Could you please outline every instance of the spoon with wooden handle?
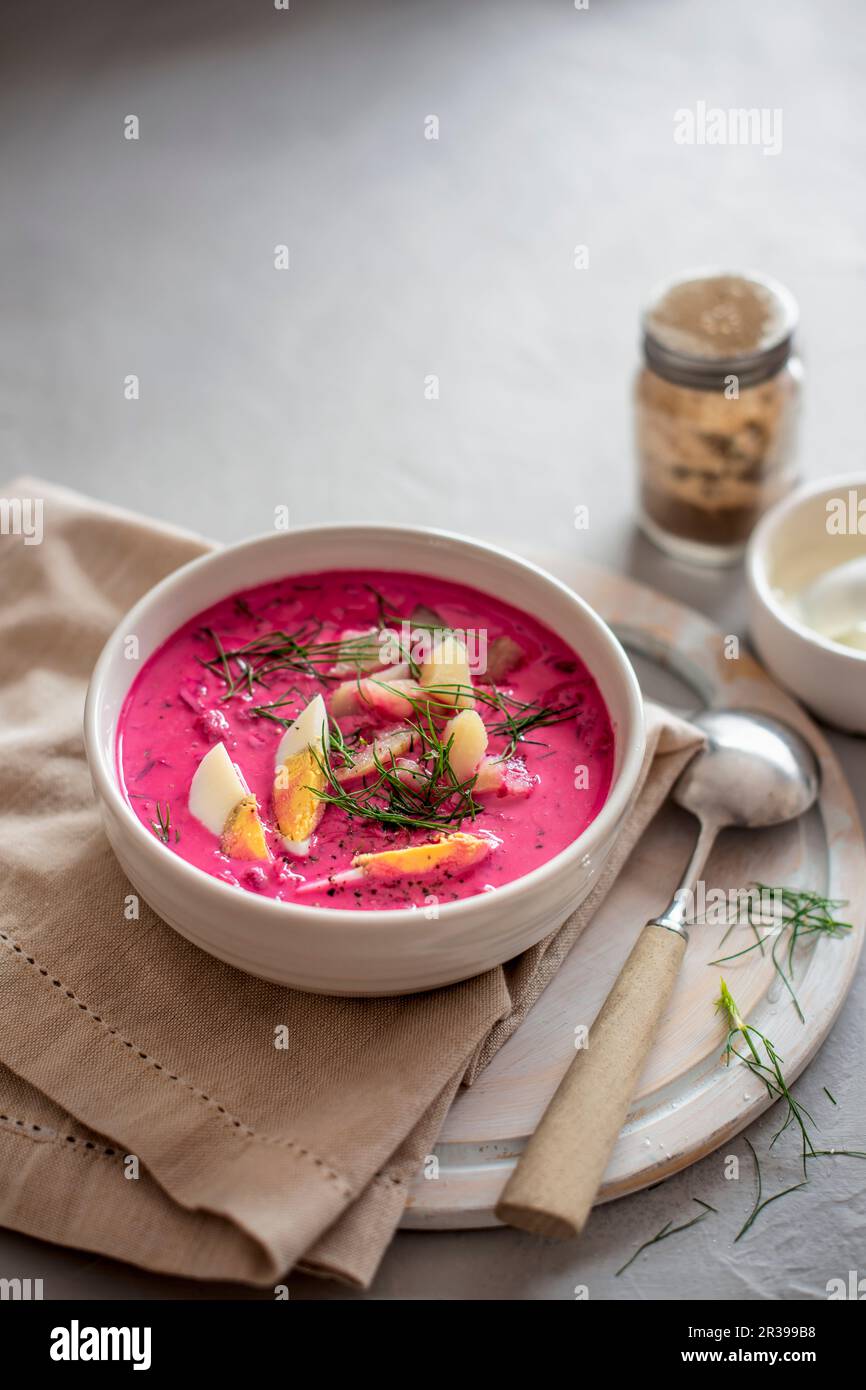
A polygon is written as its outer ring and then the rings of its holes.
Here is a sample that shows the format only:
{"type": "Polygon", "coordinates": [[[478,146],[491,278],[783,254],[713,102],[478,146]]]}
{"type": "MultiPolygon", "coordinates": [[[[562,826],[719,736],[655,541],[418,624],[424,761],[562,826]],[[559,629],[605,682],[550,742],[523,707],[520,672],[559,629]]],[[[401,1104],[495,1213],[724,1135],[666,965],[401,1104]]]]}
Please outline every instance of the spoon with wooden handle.
{"type": "Polygon", "coordinates": [[[787,822],[808,810],[817,798],[820,776],[816,755],[801,736],[782,722],[751,711],[708,711],[692,719],[708,740],[680,775],[672,791],[673,800],[696,817],[701,830],[681,884],[665,912],[645,925],[590,1030],[587,1046],[577,1052],[503,1192],[495,1212],[501,1222],[545,1236],[567,1239],[580,1233],[588,1217],[662,1017],[668,1005],[688,941],[687,921],[694,891],[719,830],[728,826],[761,827],[787,822]]]}

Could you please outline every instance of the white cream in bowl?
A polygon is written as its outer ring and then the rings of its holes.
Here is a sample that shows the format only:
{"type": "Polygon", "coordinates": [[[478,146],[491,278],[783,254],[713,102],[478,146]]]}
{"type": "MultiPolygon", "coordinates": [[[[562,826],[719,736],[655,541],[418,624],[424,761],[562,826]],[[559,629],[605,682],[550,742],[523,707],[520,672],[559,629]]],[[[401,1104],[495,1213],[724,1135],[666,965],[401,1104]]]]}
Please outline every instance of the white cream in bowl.
{"type": "Polygon", "coordinates": [[[780,596],[797,619],[823,637],[840,645],[866,652],[866,554],[835,565],[812,581],[797,593],[787,594],[781,591],[780,596]]]}
{"type": "Polygon", "coordinates": [[[769,672],[826,722],[854,733],[866,734],[866,475],[844,475],[803,487],[767,513],[752,537],[746,559],[751,636],[758,653],[769,672]]]}

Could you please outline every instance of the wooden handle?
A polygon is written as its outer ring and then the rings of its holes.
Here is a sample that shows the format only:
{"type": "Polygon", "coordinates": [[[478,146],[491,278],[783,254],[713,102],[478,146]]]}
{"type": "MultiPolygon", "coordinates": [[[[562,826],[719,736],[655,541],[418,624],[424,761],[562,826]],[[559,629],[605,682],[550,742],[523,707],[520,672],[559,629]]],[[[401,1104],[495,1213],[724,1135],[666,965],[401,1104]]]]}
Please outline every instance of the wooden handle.
{"type": "Polygon", "coordinates": [[[587,1046],[577,1052],[495,1208],[497,1217],[507,1224],[548,1237],[569,1238],[580,1233],[588,1217],[660,1021],[672,992],[686,946],[686,938],[651,921],[642,931],[590,1030],[587,1046]]]}

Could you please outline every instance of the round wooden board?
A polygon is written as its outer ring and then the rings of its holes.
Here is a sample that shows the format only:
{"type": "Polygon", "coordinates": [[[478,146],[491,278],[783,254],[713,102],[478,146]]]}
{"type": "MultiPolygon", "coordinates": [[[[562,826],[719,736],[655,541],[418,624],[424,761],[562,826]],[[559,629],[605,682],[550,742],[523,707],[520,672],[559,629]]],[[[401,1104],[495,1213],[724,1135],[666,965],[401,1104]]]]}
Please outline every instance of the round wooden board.
{"type": "MultiPolygon", "coordinates": [[[[844,938],[819,937],[797,951],[794,982],[806,1023],[802,1023],[768,956],[755,951],[721,968],[708,963],[749,943],[738,931],[721,948],[722,926],[693,932],[682,972],[598,1196],[599,1203],[655,1183],[698,1160],[745,1127],[770,1104],[767,1092],[743,1065],[721,1065],[724,1030],[713,1008],[722,969],[743,1014],[773,1040],[790,1081],[804,1069],[828,1034],[851,984],[863,939],[866,896],[866,849],[855,806],[840,767],[819,729],[747,654],[726,658],[723,635],[701,614],[620,576],[584,565],[547,565],[606,617],[630,651],[646,694],[686,714],[706,706],[754,708],[785,719],[807,736],[822,764],[820,804],[797,824],[758,832],[728,831],[718,841],[705,874],[707,888],[744,888],[755,880],[814,889],[850,904],[843,915],[854,927],[844,938]]],[[[667,805],[644,835],[611,893],[532,1012],[470,1089],[461,1091],[448,1114],[435,1152],[439,1176],[414,1180],[402,1225],[412,1229],[456,1229],[497,1225],[493,1212],[498,1196],[574,1053],[575,1028],[591,1023],[642,925],[666,904],[688,859],[697,827],[689,815],[667,805]]]]}

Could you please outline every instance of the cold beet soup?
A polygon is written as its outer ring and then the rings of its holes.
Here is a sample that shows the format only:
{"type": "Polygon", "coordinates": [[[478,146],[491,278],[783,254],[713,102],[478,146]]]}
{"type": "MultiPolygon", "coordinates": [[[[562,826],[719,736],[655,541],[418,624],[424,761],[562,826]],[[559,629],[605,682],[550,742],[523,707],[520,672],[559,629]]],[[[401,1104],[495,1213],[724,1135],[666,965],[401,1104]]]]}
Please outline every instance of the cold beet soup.
{"type": "Polygon", "coordinates": [[[223,600],[182,626],[144,664],[128,693],[118,725],[117,762],[121,784],[138,819],[169,851],[234,887],[283,901],[329,908],[424,908],[496,889],[545,863],[571,843],[596,816],[610,791],[615,741],[605,701],[579,655],[533,617],[477,590],[455,583],[408,573],[328,571],[269,583],[223,600]]]}

